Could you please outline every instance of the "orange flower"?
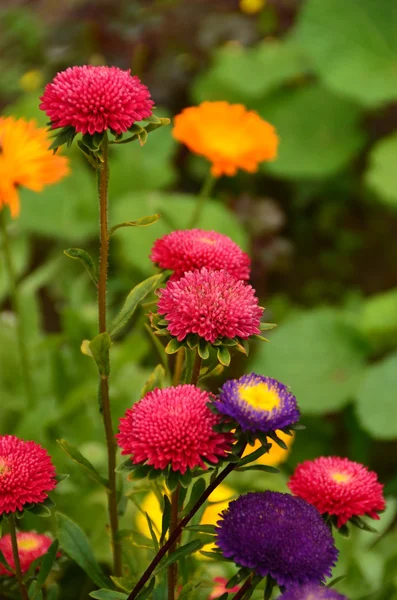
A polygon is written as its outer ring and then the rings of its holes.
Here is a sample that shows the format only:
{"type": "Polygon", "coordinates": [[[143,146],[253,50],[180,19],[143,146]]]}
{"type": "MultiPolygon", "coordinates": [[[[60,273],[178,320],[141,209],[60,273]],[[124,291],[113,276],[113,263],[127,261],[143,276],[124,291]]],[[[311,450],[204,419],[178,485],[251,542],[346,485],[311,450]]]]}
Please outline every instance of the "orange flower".
{"type": "Polygon", "coordinates": [[[252,173],[257,171],[259,163],[275,159],[279,140],[274,127],[259,116],[256,112],[247,110],[243,105],[220,102],[204,102],[198,106],[184,109],[175,119],[173,134],[176,139],[186,145],[192,152],[206,157],[212,164],[211,173],[215,176],[227,175],[231,176],[235,174],[239,168],[252,173]]]}
{"type": "MultiPolygon", "coordinates": [[[[271,466],[277,466],[287,460],[295,436],[290,436],[284,433],[280,430],[276,430],[275,432],[280,439],[285,442],[289,449],[286,450],[282,448],[277,444],[271,440],[272,446],[269,452],[263,455],[255,461],[255,464],[259,464],[271,466]]],[[[254,446],[248,446],[244,452],[243,457],[255,451],[261,447],[259,440],[255,442],[254,446]]]]}
{"type": "Polygon", "coordinates": [[[16,217],[19,213],[19,202],[18,187],[22,186],[37,192],[41,191],[45,185],[55,183],[61,179],[69,172],[67,159],[54,154],[48,150],[50,143],[45,129],[37,127],[35,121],[28,121],[9,117],[0,119],[0,211],[4,205],[10,206],[11,216],[16,217]]]}

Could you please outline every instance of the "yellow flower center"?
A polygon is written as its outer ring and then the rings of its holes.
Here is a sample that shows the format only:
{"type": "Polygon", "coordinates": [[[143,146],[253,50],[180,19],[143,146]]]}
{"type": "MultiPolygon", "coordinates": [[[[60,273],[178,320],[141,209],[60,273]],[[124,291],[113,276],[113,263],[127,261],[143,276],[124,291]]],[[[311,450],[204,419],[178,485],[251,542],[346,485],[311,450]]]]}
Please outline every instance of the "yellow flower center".
{"type": "Polygon", "coordinates": [[[348,474],[340,472],[336,472],[331,474],[332,479],[337,482],[340,483],[348,482],[349,481],[351,477],[348,474]]]}
{"type": "Polygon", "coordinates": [[[9,468],[4,458],[0,458],[0,476],[7,473],[9,470],[9,468]]]}
{"type": "Polygon", "coordinates": [[[252,386],[241,385],[239,389],[239,394],[240,398],[248,403],[254,408],[266,411],[270,411],[278,407],[280,403],[280,398],[276,391],[263,382],[262,382],[252,386]]]}
{"type": "Polygon", "coordinates": [[[200,241],[204,243],[206,243],[212,245],[216,244],[216,240],[210,239],[206,237],[200,237],[199,240],[200,241]]]}
{"type": "Polygon", "coordinates": [[[264,7],[266,3],[266,0],[240,0],[240,5],[239,3],[240,9],[241,11],[247,14],[255,14],[261,11],[264,7]]]}
{"type": "Polygon", "coordinates": [[[22,550],[27,551],[35,550],[39,545],[39,541],[33,538],[26,538],[24,539],[19,539],[18,542],[18,548],[22,550]]]}

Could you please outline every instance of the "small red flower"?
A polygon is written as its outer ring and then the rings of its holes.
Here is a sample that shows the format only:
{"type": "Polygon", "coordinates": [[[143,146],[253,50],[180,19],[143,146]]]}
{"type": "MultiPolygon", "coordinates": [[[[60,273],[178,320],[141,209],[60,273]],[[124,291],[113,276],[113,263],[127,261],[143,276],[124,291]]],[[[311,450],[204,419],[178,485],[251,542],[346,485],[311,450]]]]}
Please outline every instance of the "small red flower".
{"type": "Polygon", "coordinates": [[[208,599],[209,600],[216,600],[225,593],[236,593],[241,588],[237,585],[231,588],[227,588],[226,586],[228,579],[221,577],[214,577],[214,587],[208,599]]]}
{"type": "Polygon", "coordinates": [[[164,469],[169,466],[175,471],[179,471],[183,474],[189,469],[197,467],[206,468],[204,459],[212,463],[218,463],[219,457],[223,457],[230,446],[229,441],[230,436],[215,432],[212,427],[219,422],[219,418],[211,412],[207,405],[211,396],[206,392],[192,385],[180,385],[163,389],[156,389],[150,392],[131,408],[126,411],[125,417],[120,419],[120,432],[116,437],[123,455],[131,455],[131,459],[134,464],[145,463],[157,469],[164,469]]]}
{"type": "Polygon", "coordinates": [[[34,504],[43,502],[47,497],[47,493],[56,487],[55,469],[46,450],[39,445],[32,441],[24,441],[12,435],[0,436],[0,515],[4,513],[12,513],[23,509],[26,504],[34,504]]]}
{"type": "Polygon", "coordinates": [[[311,461],[305,461],[297,467],[288,484],[292,493],[304,499],[316,507],[321,514],[337,515],[337,526],[342,527],[352,516],[362,516],[367,515],[374,519],[379,519],[378,511],[385,510],[385,501],[383,495],[383,485],[378,482],[377,474],[359,463],[353,462],[346,458],[332,457],[321,457],[311,461]]]}
{"type": "MultiPolygon", "coordinates": [[[[23,573],[27,572],[32,562],[46,553],[53,541],[49,536],[32,532],[18,532],[17,537],[18,553],[21,565],[21,569],[23,573]]],[[[3,554],[8,564],[15,569],[15,564],[13,556],[11,537],[9,533],[0,539],[0,550],[3,554]]],[[[10,571],[0,564],[0,576],[5,575],[13,575],[10,571]]]]}
{"type": "Polygon", "coordinates": [[[130,70],[124,71],[116,67],[96,66],[85,66],[71,67],[57,74],[52,82],[47,85],[41,100],[40,108],[44,111],[50,119],[53,128],[72,126],[77,132],[93,134],[97,132],[101,133],[109,129],[119,134],[127,131],[136,121],[140,121],[152,115],[153,102],[150,98],[150,93],[146,86],[142,84],[137,76],[131,76],[130,70]]]}
{"type": "Polygon", "coordinates": [[[184,340],[189,333],[197,334],[207,341],[212,343],[219,338],[225,337],[231,339],[237,336],[243,339],[247,339],[252,335],[260,333],[259,325],[263,310],[259,305],[253,287],[234,277],[224,270],[208,270],[204,267],[200,270],[188,272],[179,281],[168,281],[166,288],[159,291],[158,311],[168,322],[167,328],[171,335],[175,337],[180,341],[184,340]]]}
{"type": "Polygon", "coordinates": [[[248,280],[250,275],[250,257],[244,252],[228,237],[214,231],[207,231],[200,229],[191,229],[189,230],[177,230],[156,240],[152,249],[150,259],[164,269],[169,269],[175,271],[171,279],[175,280],[180,279],[186,272],[204,267],[215,270],[223,269],[232,275],[237,279],[248,280]]]}

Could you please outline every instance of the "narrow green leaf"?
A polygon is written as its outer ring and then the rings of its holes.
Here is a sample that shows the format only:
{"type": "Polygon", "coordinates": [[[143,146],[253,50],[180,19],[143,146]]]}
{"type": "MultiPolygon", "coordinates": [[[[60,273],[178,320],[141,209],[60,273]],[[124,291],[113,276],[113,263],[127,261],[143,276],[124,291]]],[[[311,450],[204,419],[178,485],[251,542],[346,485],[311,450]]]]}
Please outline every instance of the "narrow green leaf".
{"type": "Polygon", "coordinates": [[[60,589],[58,584],[54,583],[48,587],[47,592],[46,600],[58,600],[60,593],[60,589]]]}
{"type": "Polygon", "coordinates": [[[89,596],[97,600],[126,600],[128,597],[128,595],[124,593],[115,591],[110,589],[100,589],[90,593],[89,596]]]}
{"type": "Polygon", "coordinates": [[[168,354],[175,354],[182,346],[183,348],[183,343],[178,341],[176,338],[172,338],[168,343],[166,347],[165,348],[165,352],[168,354]]]}
{"type": "Polygon", "coordinates": [[[275,474],[276,473],[280,473],[280,470],[272,466],[264,465],[251,465],[253,466],[242,467],[238,467],[234,470],[239,471],[255,471],[253,470],[267,472],[275,474]]]}
{"type": "Polygon", "coordinates": [[[164,542],[167,532],[169,528],[171,516],[171,504],[169,499],[167,495],[165,493],[163,496],[164,504],[164,506],[162,518],[162,524],[160,541],[160,545],[162,546],[164,542]]]}
{"type": "Polygon", "coordinates": [[[215,552],[205,551],[201,550],[200,553],[201,554],[209,558],[219,561],[225,562],[229,562],[229,559],[225,558],[220,552],[215,552]]]}
{"type": "Polygon", "coordinates": [[[231,357],[230,352],[227,347],[222,346],[218,348],[217,352],[217,356],[218,360],[221,364],[225,366],[229,366],[230,365],[231,357]]]}
{"type": "Polygon", "coordinates": [[[157,222],[160,217],[160,213],[155,213],[155,214],[139,218],[135,221],[123,222],[112,227],[109,231],[109,236],[113,235],[114,232],[120,228],[127,227],[146,227],[151,225],[157,222]]]}
{"type": "Polygon", "coordinates": [[[178,548],[170,555],[161,564],[156,570],[156,574],[157,574],[177,561],[182,557],[185,557],[195,552],[201,548],[203,544],[200,540],[194,540],[178,548]]]}
{"type": "Polygon", "coordinates": [[[85,251],[81,249],[77,248],[68,248],[70,249],[64,250],[64,254],[70,258],[77,260],[79,260],[87,271],[93,282],[97,285],[98,279],[94,262],[91,256],[85,251]]]}
{"type": "Polygon", "coordinates": [[[111,580],[115,583],[116,586],[124,592],[130,593],[130,592],[134,586],[134,581],[129,578],[125,577],[122,577],[110,576],[111,580]]]}
{"type": "Polygon", "coordinates": [[[6,569],[12,573],[15,573],[15,571],[8,563],[2,551],[0,549],[0,564],[6,568],[6,569]]]}
{"type": "Polygon", "coordinates": [[[124,473],[127,471],[132,471],[134,466],[132,462],[130,457],[128,457],[125,459],[116,467],[115,472],[118,473],[124,473]]]}
{"type": "MultiPolygon", "coordinates": [[[[37,516],[47,518],[51,516],[51,509],[54,505],[55,504],[51,501],[52,505],[51,506],[48,502],[44,502],[37,504],[35,504],[29,507],[26,507],[25,510],[37,516]]],[[[49,498],[46,499],[49,500],[49,498]]]]}
{"type": "Polygon", "coordinates": [[[273,323],[260,323],[260,325],[259,327],[261,331],[271,330],[277,327],[277,324],[273,323]]]}
{"type": "Polygon", "coordinates": [[[58,539],[55,539],[50,546],[45,554],[42,558],[39,572],[37,576],[37,582],[39,586],[43,586],[55,562],[58,550],[59,544],[58,539]]]}
{"type": "Polygon", "coordinates": [[[146,587],[137,595],[136,600],[145,600],[150,597],[151,594],[153,590],[155,583],[155,577],[153,577],[150,581],[148,586],[146,587]]]}
{"type": "Polygon", "coordinates": [[[200,533],[204,533],[210,535],[215,535],[215,526],[213,525],[209,525],[200,524],[196,525],[189,525],[184,528],[188,530],[194,531],[200,533]]]}
{"type": "Polygon", "coordinates": [[[137,285],[128,295],[122,308],[113,321],[109,333],[113,339],[121,330],[122,330],[132,316],[141,301],[158,287],[163,276],[163,274],[159,274],[150,277],[137,285]]]}
{"type": "Polygon", "coordinates": [[[163,365],[158,364],[153,371],[146,382],[142,389],[140,395],[140,399],[144,396],[149,392],[156,388],[160,388],[164,387],[166,374],[163,365]]]}
{"type": "Polygon", "coordinates": [[[335,578],[328,583],[326,587],[329,588],[331,588],[338,584],[341,581],[346,578],[346,575],[342,575],[335,578]]]}
{"type": "Polygon", "coordinates": [[[110,347],[112,343],[109,333],[105,332],[98,335],[90,341],[89,348],[96,363],[101,376],[108,376],[110,372],[109,351],[110,347]]]}
{"type": "Polygon", "coordinates": [[[202,381],[208,378],[212,377],[216,377],[222,374],[224,369],[224,367],[222,364],[218,363],[213,369],[200,376],[200,381],[202,381]]]}
{"type": "Polygon", "coordinates": [[[157,553],[159,549],[159,543],[153,527],[153,523],[150,517],[146,511],[145,515],[149,529],[155,552],[157,553]]]}
{"type": "Polygon", "coordinates": [[[164,350],[163,346],[159,340],[154,334],[152,328],[147,324],[145,324],[145,328],[149,335],[159,355],[166,373],[167,379],[170,380],[170,374],[168,362],[168,357],[164,350]]]}
{"type": "Polygon", "coordinates": [[[253,452],[243,458],[240,459],[239,464],[238,466],[241,467],[256,460],[262,456],[267,452],[267,449],[262,446],[253,452]]]}
{"type": "Polygon", "coordinates": [[[183,515],[188,514],[191,509],[200,497],[204,492],[206,488],[206,483],[204,478],[198,478],[195,482],[192,488],[189,500],[183,511],[183,515]]]}
{"type": "Polygon", "coordinates": [[[70,444],[67,440],[63,439],[59,439],[57,442],[64,452],[76,463],[82,468],[98,483],[103,486],[107,489],[109,489],[109,485],[107,480],[101,476],[95,468],[80,452],[80,451],[70,444]]]}
{"type": "Polygon", "coordinates": [[[270,439],[271,439],[281,447],[282,449],[287,450],[288,450],[288,446],[287,445],[282,439],[277,436],[275,432],[271,432],[267,434],[270,439]]]}
{"type": "Polygon", "coordinates": [[[87,537],[81,528],[73,521],[61,513],[57,513],[56,518],[58,526],[60,544],[63,550],[90,578],[96,585],[102,588],[110,586],[110,581],[103,573],[95,558],[87,537]]]}

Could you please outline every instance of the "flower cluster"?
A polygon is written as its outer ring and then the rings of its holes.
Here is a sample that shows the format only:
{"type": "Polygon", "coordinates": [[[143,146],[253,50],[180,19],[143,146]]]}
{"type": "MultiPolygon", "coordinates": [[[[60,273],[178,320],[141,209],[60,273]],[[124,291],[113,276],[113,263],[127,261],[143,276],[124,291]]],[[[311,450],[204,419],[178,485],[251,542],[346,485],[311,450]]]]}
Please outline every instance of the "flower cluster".
{"type": "Polygon", "coordinates": [[[45,501],[49,492],[56,487],[55,469],[46,450],[32,441],[25,441],[10,435],[0,436],[0,515],[21,511],[27,506],[45,501]]]}
{"type": "Polygon", "coordinates": [[[293,493],[311,503],[323,514],[327,514],[336,517],[338,527],[342,526],[353,517],[360,517],[366,515],[374,519],[379,519],[378,512],[383,511],[385,507],[385,502],[383,496],[383,485],[378,482],[377,475],[362,465],[346,458],[332,457],[321,457],[311,461],[306,461],[299,465],[290,480],[288,485],[293,493]]]}
{"type": "Polygon", "coordinates": [[[231,502],[227,510],[221,513],[221,519],[218,523],[216,542],[225,557],[231,559],[240,566],[249,568],[262,577],[269,575],[281,586],[288,588],[309,582],[320,584],[329,576],[338,556],[331,532],[315,508],[300,498],[276,492],[267,491],[246,494],[231,502]]]}
{"type": "MultiPolygon", "coordinates": [[[[17,532],[17,539],[18,552],[22,573],[27,573],[32,562],[44,555],[48,550],[51,545],[53,540],[49,536],[32,532],[17,532]]],[[[15,569],[15,564],[13,554],[11,538],[9,533],[0,538],[0,550],[10,567],[15,569]]],[[[0,563],[0,576],[10,576],[12,573],[4,566],[0,563]]]]}

